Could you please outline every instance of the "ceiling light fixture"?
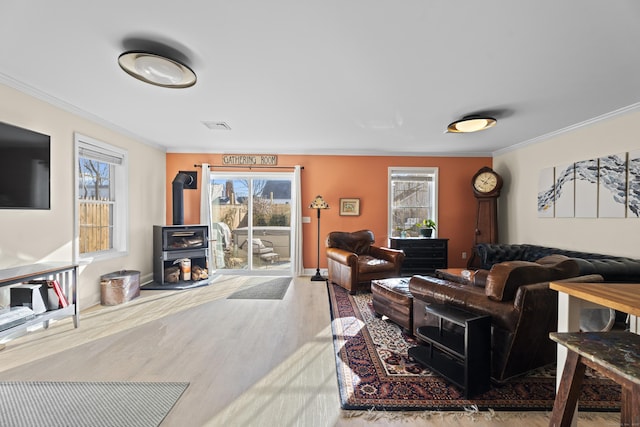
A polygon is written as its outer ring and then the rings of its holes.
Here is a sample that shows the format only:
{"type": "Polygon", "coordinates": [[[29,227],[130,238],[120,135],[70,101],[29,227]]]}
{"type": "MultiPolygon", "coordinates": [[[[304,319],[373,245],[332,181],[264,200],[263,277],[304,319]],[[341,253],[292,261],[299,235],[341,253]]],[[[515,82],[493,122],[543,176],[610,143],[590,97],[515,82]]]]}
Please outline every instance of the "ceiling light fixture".
{"type": "Polygon", "coordinates": [[[469,133],[487,129],[494,126],[497,122],[496,118],[481,116],[466,116],[461,119],[454,122],[448,125],[447,130],[448,132],[457,133],[469,133]]]}
{"type": "Polygon", "coordinates": [[[195,73],[186,65],[173,59],[152,53],[141,51],[129,51],[119,55],[118,62],[121,68],[130,75],[137,79],[147,83],[163,87],[172,88],[186,88],[194,85],[197,79],[195,73]]]}

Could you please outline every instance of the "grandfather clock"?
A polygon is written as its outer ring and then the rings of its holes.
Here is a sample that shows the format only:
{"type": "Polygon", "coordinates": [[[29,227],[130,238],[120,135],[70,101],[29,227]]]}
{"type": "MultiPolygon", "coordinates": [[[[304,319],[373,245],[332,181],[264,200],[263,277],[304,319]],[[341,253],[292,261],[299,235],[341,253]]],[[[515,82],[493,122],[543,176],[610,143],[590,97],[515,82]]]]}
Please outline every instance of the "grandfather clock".
{"type": "Polygon", "coordinates": [[[474,236],[474,249],[468,263],[468,268],[479,267],[473,264],[480,261],[476,259],[475,246],[480,243],[498,243],[497,201],[503,184],[502,178],[494,171],[488,167],[483,167],[472,177],[472,187],[474,195],[477,200],[477,207],[476,226],[474,236]]]}

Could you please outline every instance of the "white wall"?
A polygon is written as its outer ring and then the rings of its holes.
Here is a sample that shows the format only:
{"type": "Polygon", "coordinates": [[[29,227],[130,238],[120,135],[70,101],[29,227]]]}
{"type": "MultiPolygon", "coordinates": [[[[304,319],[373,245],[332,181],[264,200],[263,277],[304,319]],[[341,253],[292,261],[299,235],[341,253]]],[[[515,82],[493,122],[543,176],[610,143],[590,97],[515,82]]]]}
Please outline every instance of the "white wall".
{"type": "Polygon", "coordinates": [[[50,261],[73,263],[72,242],[74,234],[74,170],[73,159],[74,131],[128,150],[129,159],[129,255],[81,266],[79,285],[79,304],[82,309],[100,302],[100,275],[124,269],[141,271],[142,277],[149,277],[152,273],[152,225],[165,223],[165,151],[146,145],[40,100],[0,84],[0,121],[51,135],[51,210],[0,210],[0,268],[50,261]]]}
{"type": "Polygon", "coordinates": [[[576,161],[586,160],[612,154],[616,154],[640,149],[640,112],[632,112],[621,116],[598,122],[523,148],[495,156],[493,163],[494,169],[503,176],[505,183],[499,202],[499,240],[503,243],[527,243],[585,251],[640,258],[640,245],[637,240],[640,235],[640,218],[537,218],[537,207],[538,176],[541,169],[576,161]]]}

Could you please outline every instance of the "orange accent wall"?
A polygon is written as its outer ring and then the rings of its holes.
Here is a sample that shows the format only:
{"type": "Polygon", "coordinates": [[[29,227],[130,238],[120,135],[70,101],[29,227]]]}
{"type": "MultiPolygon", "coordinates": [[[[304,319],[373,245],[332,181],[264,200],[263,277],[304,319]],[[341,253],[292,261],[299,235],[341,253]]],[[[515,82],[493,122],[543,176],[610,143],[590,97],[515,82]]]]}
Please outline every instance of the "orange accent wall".
{"type": "MultiPolygon", "coordinates": [[[[473,243],[477,205],[471,189],[471,177],[483,166],[492,167],[492,157],[417,157],[286,155],[278,155],[278,166],[302,165],[302,215],[311,217],[311,223],[303,223],[303,239],[304,269],[316,269],[317,233],[317,212],[307,207],[318,193],[329,203],[330,209],[321,212],[321,243],[320,268],[326,268],[326,259],[323,252],[325,236],[331,231],[353,231],[363,229],[372,229],[378,245],[387,246],[388,167],[439,167],[438,207],[438,237],[449,239],[449,267],[466,267],[466,260],[462,260],[462,252],[470,253],[473,243]],[[339,216],[339,198],[360,198],[360,216],[339,216]]],[[[198,171],[198,190],[184,190],[184,224],[200,224],[200,169],[193,164],[208,163],[212,165],[221,164],[222,154],[166,153],[167,224],[172,224],[172,182],[179,171],[198,171]]]]}

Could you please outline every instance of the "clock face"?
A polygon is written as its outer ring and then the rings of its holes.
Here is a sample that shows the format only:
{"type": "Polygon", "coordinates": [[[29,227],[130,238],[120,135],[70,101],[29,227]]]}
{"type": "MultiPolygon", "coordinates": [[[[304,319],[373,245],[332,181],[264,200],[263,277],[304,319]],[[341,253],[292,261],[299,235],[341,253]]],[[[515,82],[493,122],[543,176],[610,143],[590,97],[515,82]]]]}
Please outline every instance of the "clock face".
{"type": "Polygon", "coordinates": [[[474,188],[479,192],[484,193],[488,193],[492,191],[497,187],[498,181],[497,177],[494,173],[490,172],[483,172],[477,176],[474,182],[474,188]]]}

